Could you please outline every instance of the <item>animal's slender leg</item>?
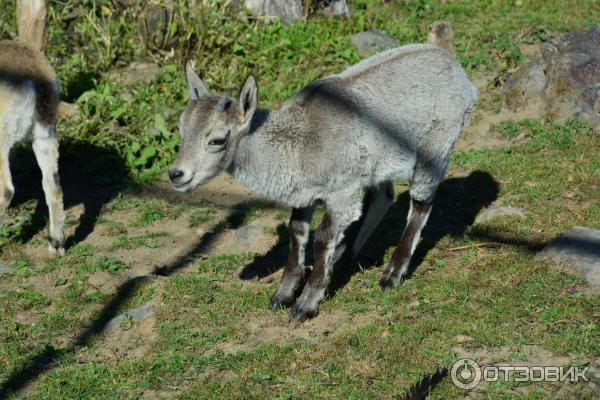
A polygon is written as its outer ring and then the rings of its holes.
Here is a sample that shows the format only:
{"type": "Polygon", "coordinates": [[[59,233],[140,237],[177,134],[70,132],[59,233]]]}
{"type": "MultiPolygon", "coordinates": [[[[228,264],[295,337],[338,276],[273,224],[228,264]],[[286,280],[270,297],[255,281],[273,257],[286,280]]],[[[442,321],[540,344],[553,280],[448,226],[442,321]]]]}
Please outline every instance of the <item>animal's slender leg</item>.
{"type": "Polygon", "coordinates": [[[315,259],[313,269],[308,276],[307,282],[300,296],[294,305],[290,313],[290,318],[301,322],[316,316],[319,310],[319,305],[325,296],[333,268],[334,254],[337,246],[342,239],[345,229],[354,221],[360,217],[361,205],[362,200],[360,195],[354,193],[341,204],[327,204],[327,211],[315,235],[314,244],[315,259]]]}
{"type": "Polygon", "coordinates": [[[421,232],[427,221],[431,210],[431,204],[418,201],[411,198],[410,208],[406,226],[402,236],[380,280],[380,286],[384,289],[393,288],[406,275],[410,262],[413,253],[419,240],[421,232]]]}
{"type": "Polygon", "coordinates": [[[280,284],[276,292],[271,298],[270,307],[274,311],[283,306],[290,306],[295,300],[295,293],[305,280],[307,271],[304,263],[305,261],[306,245],[309,237],[310,227],[310,223],[314,210],[314,206],[302,208],[293,208],[289,224],[290,236],[290,241],[287,265],[285,266],[280,284]]]}
{"type": "Polygon", "coordinates": [[[0,138],[0,216],[5,213],[12,199],[14,192],[14,185],[13,187],[9,163],[10,145],[0,138]]]}
{"type": "Polygon", "coordinates": [[[441,126],[435,125],[435,130],[417,153],[417,159],[411,181],[410,190],[411,203],[406,226],[402,236],[379,282],[380,286],[384,289],[392,288],[398,284],[406,274],[413,254],[420,237],[421,232],[427,221],[430,214],[433,200],[436,190],[444,175],[449,162],[452,143],[446,141],[438,140],[438,136],[444,134],[445,130],[441,126]],[[441,148],[439,143],[444,144],[441,148]]]}
{"type": "Polygon", "coordinates": [[[64,254],[64,222],[63,195],[58,172],[58,159],[59,155],[58,146],[58,142],[53,131],[53,127],[44,125],[36,122],[34,126],[34,132],[33,149],[39,166],[42,172],[42,185],[44,190],[46,202],[49,210],[49,251],[53,254],[64,254]]]}
{"type": "Polygon", "coordinates": [[[336,250],[333,262],[334,264],[343,259],[350,262],[355,259],[370,236],[384,216],[394,200],[394,191],[392,181],[385,181],[376,186],[370,188],[366,191],[363,202],[364,202],[362,214],[357,227],[353,228],[346,232],[346,236],[338,246],[336,250]]]}
{"type": "Polygon", "coordinates": [[[352,256],[356,257],[370,236],[389,209],[394,200],[394,189],[391,181],[386,181],[371,189],[367,196],[369,204],[359,231],[352,245],[352,256]]]}

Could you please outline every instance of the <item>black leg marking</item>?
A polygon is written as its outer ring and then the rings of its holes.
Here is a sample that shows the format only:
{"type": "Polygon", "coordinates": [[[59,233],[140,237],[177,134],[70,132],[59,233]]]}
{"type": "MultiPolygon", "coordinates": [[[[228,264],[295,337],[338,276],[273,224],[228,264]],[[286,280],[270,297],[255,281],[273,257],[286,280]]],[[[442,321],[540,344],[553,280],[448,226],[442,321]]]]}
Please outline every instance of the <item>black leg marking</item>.
{"type": "Polygon", "coordinates": [[[431,204],[411,199],[411,208],[409,214],[409,220],[397,247],[394,252],[390,261],[387,266],[379,283],[382,289],[387,289],[392,288],[397,285],[406,273],[413,253],[420,236],[421,231],[425,224],[431,210],[431,204]]]}
{"type": "Polygon", "coordinates": [[[55,249],[57,250],[63,247],[64,243],[64,240],[57,239],[55,238],[49,237],[48,240],[49,244],[55,249]]]}
{"type": "Polygon", "coordinates": [[[310,230],[310,223],[314,209],[311,205],[310,207],[293,209],[289,224],[290,232],[290,244],[287,263],[284,269],[282,279],[277,291],[273,295],[270,302],[270,308],[274,311],[285,306],[291,306],[294,302],[298,291],[302,286],[306,278],[307,270],[304,264],[305,260],[305,252],[310,230]]]}

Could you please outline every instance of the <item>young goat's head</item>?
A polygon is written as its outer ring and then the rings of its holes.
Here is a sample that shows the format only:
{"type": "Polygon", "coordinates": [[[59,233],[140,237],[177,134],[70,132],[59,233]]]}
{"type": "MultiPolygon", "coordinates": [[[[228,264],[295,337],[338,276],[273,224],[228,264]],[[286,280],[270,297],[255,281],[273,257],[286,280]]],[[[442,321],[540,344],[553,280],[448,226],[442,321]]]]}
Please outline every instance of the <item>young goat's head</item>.
{"type": "Polygon", "coordinates": [[[169,171],[169,177],[174,188],[180,191],[190,191],[227,169],[233,160],[236,151],[239,138],[249,131],[258,100],[258,90],[255,78],[251,74],[246,80],[239,95],[239,99],[232,99],[225,94],[221,96],[212,96],[188,62],[186,66],[186,76],[189,89],[189,101],[179,120],[180,145],[177,157],[169,171]]]}

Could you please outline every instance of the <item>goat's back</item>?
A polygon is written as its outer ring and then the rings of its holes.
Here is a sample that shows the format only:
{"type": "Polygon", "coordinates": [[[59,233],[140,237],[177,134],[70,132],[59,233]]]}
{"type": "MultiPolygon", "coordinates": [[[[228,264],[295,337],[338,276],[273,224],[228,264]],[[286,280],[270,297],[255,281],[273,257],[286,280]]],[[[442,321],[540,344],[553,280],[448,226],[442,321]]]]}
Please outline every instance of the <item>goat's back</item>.
{"type": "Polygon", "coordinates": [[[371,130],[401,139],[419,142],[431,131],[433,124],[440,124],[449,130],[462,125],[476,98],[476,92],[463,70],[454,57],[446,51],[436,46],[418,44],[395,48],[379,54],[350,67],[339,74],[327,77],[313,83],[300,92],[294,100],[306,107],[311,120],[333,127],[351,124],[360,125],[362,130],[371,130]]]}

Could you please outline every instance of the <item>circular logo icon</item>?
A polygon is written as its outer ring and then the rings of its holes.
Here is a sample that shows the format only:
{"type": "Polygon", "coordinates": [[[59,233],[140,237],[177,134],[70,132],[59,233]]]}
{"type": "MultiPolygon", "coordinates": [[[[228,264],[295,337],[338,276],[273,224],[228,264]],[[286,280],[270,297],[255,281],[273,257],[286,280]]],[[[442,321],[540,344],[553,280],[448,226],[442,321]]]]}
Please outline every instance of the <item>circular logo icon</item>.
{"type": "Polygon", "coordinates": [[[473,359],[464,358],[456,361],[451,368],[451,379],[454,385],[462,389],[469,390],[477,386],[480,382],[482,377],[482,373],[479,365],[473,359]]]}

